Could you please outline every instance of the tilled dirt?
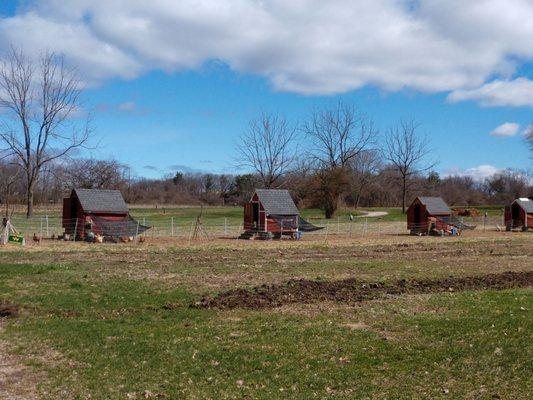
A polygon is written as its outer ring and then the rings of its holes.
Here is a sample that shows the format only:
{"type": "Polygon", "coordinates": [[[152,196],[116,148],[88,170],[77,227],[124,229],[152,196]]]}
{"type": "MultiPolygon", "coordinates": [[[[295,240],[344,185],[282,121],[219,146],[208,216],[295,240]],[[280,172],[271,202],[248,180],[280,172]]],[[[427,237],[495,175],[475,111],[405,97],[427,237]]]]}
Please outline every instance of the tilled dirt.
{"type": "Polygon", "coordinates": [[[330,281],[292,280],[282,285],[264,285],[250,289],[236,289],[224,292],[214,297],[205,297],[190,306],[196,308],[209,308],[226,309],[241,308],[256,309],[273,308],[292,303],[310,303],[324,301],[332,301],[348,303],[352,303],[381,298],[388,295],[419,294],[489,289],[500,290],[512,288],[529,287],[533,285],[533,271],[515,272],[509,271],[504,273],[465,277],[450,277],[438,280],[424,279],[401,280],[391,283],[375,283],[360,281],[353,279],[330,281]]]}
{"type": "Polygon", "coordinates": [[[0,303],[0,318],[7,317],[17,317],[19,313],[19,308],[18,306],[14,304],[0,303]]]}

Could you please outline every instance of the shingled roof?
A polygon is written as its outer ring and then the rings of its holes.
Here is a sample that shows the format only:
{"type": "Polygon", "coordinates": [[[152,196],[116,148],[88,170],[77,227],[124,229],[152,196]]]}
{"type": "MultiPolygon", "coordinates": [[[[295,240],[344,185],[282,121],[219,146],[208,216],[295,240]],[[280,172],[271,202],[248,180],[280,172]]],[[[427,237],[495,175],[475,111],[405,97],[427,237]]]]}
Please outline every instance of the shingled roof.
{"type": "Polygon", "coordinates": [[[267,215],[299,215],[299,212],[288,190],[276,189],[257,189],[255,192],[264,208],[267,215]]]}
{"type": "Polygon", "coordinates": [[[444,201],[441,197],[417,197],[420,201],[426,208],[429,214],[436,215],[447,215],[452,213],[452,212],[448,205],[444,201]]]}
{"type": "Polygon", "coordinates": [[[75,189],[72,191],[76,194],[83,209],[87,213],[110,213],[127,214],[129,210],[127,204],[126,204],[120,191],[116,190],[86,189],[75,189]]]}
{"type": "Polygon", "coordinates": [[[533,200],[532,200],[528,198],[520,198],[515,200],[515,202],[527,213],[533,213],[533,200]]]}

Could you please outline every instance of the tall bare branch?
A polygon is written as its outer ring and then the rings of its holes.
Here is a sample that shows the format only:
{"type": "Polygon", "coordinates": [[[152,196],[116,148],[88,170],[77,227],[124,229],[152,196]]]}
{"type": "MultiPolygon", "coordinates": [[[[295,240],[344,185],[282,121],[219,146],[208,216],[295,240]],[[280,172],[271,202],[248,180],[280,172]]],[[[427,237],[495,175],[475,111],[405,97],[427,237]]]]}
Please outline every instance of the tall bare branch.
{"type": "Polygon", "coordinates": [[[353,107],[339,102],[335,107],[314,111],[308,121],[305,122],[302,129],[312,143],[311,156],[317,160],[322,167],[331,168],[345,168],[351,160],[374,143],[377,133],[372,120],[368,118],[353,107]]]}
{"type": "Polygon", "coordinates": [[[251,121],[248,130],[241,136],[236,148],[239,155],[239,165],[253,169],[260,177],[264,188],[271,188],[279,186],[280,178],[289,171],[295,160],[296,153],[294,148],[296,136],[296,129],[289,124],[285,118],[272,114],[263,113],[260,117],[251,121]]]}
{"type": "Polygon", "coordinates": [[[418,134],[419,126],[416,122],[411,120],[406,122],[402,121],[399,125],[389,130],[386,136],[386,146],[384,150],[384,158],[399,175],[401,180],[402,194],[402,212],[405,213],[406,207],[406,198],[411,178],[415,175],[428,171],[434,167],[436,163],[427,160],[431,152],[428,136],[423,136],[418,134]]]}
{"type": "Polygon", "coordinates": [[[26,194],[27,216],[31,216],[33,212],[33,193],[43,166],[52,161],[67,155],[75,149],[85,146],[90,136],[89,118],[82,127],[72,121],[75,112],[79,109],[81,88],[80,81],[75,71],[66,66],[63,57],[50,53],[43,54],[36,63],[19,50],[12,49],[6,61],[0,65],[0,105],[6,112],[0,126],[0,148],[17,159],[24,172],[26,183],[26,194]]]}
{"type": "Polygon", "coordinates": [[[323,196],[324,201],[321,206],[328,218],[332,216],[336,210],[341,196],[348,187],[348,175],[350,163],[374,144],[378,132],[374,127],[373,121],[349,105],[339,102],[335,107],[315,110],[303,125],[302,130],[311,144],[310,153],[310,158],[313,159],[318,171],[316,180],[317,192],[328,193],[328,196],[323,196]]]}

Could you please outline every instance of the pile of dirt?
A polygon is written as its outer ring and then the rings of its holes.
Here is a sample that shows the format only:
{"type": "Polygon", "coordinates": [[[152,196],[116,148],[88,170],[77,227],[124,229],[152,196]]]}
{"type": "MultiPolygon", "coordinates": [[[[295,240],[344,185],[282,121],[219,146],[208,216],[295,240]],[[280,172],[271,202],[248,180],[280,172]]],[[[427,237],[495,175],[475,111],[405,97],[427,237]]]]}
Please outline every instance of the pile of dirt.
{"type": "Polygon", "coordinates": [[[450,277],[438,280],[423,279],[401,280],[390,283],[371,283],[351,279],[330,281],[292,280],[282,285],[264,285],[250,289],[237,289],[224,292],[214,297],[205,297],[190,306],[196,308],[215,308],[222,309],[245,308],[253,309],[272,308],[292,303],[308,303],[324,301],[331,301],[351,303],[380,298],[387,295],[418,294],[470,290],[494,289],[499,290],[522,287],[533,286],[533,271],[517,272],[508,271],[503,273],[469,277],[450,277]]]}
{"type": "Polygon", "coordinates": [[[0,303],[0,318],[9,317],[17,317],[19,313],[19,309],[17,305],[13,304],[4,303],[0,303]]]}
{"type": "Polygon", "coordinates": [[[480,214],[479,210],[478,210],[474,208],[464,209],[459,208],[457,209],[453,209],[453,212],[455,215],[469,217],[478,217],[480,214]]]}

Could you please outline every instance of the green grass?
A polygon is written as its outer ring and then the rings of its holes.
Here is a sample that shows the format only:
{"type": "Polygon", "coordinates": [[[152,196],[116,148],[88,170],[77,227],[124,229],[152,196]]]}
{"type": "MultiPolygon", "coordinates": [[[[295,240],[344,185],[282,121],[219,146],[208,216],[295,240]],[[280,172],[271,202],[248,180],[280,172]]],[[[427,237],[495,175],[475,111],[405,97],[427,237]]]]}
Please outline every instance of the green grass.
{"type": "MultiPolygon", "coordinates": [[[[156,228],[158,236],[172,235],[172,224],[174,228],[174,234],[182,234],[189,232],[198,215],[202,214],[202,219],[205,226],[212,231],[220,232],[227,231],[236,232],[243,222],[243,208],[230,206],[226,207],[203,207],[181,206],[167,207],[163,206],[143,207],[131,206],[131,215],[141,223],[156,228]]],[[[326,224],[345,223],[349,222],[351,216],[363,216],[365,211],[384,211],[388,213],[386,216],[370,218],[356,218],[354,222],[364,222],[366,219],[368,223],[383,222],[404,222],[406,217],[399,208],[361,208],[356,210],[347,208],[340,208],[332,219],[326,220],[322,211],[318,209],[301,209],[302,217],[320,226],[325,226],[326,224]]],[[[34,218],[27,220],[22,212],[15,214],[12,222],[16,228],[28,235],[33,233],[46,232],[46,215],[49,219],[50,232],[57,234],[63,233],[60,209],[55,208],[46,210],[37,209],[34,218]]],[[[502,216],[501,207],[495,206],[475,207],[480,211],[481,215],[486,211],[490,217],[502,216]]],[[[348,231],[347,227],[343,227],[343,231],[348,231]]]]}
{"type": "MultiPolygon", "coordinates": [[[[20,318],[5,320],[2,338],[14,344],[13,351],[23,356],[34,371],[46,371],[47,379],[39,383],[43,398],[102,399],[124,399],[129,394],[140,399],[146,390],[170,399],[233,399],[390,398],[399,399],[422,398],[502,398],[525,399],[529,397],[532,371],[531,343],[533,328],[533,297],[530,289],[452,293],[398,297],[351,306],[340,304],[295,305],[278,310],[243,310],[225,311],[192,309],[187,306],[203,293],[216,293],[226,287],[225,278],[231,278],[230,286],[246,286],[251,279],[266,283],[296,276],[335,278],[348,274],[374,280],[414,276],[447,276],[451,272],[438,269],[448,261],[444,256],[434,265],[423,259],[396,256],[394,245],[386,253],[378,246],[379,259],[358,255],[361,249],[348,246],[333,247],[308,244],[303,248],[285,248],[282,260],[265,250],[239,247],[186,249],[168,248],[129,249],[122,247],[87,247],[79,253],[50,250],[8,252],[0,256],[0,301],[16,303],[22,306],[20,318]]],[[[478,260],[488,273],[492,267],[483,257],[463,255],[456,258],[452,267],[470,273],[478,268],[469,264],[478,260]]],[[[464,243],[444,244],[428,244],[432,257],[439,257],[439,250],[467,247],[464,243]]],[[[513,263],[524,263],[523,257],[509,260],[513,263]]]]}

